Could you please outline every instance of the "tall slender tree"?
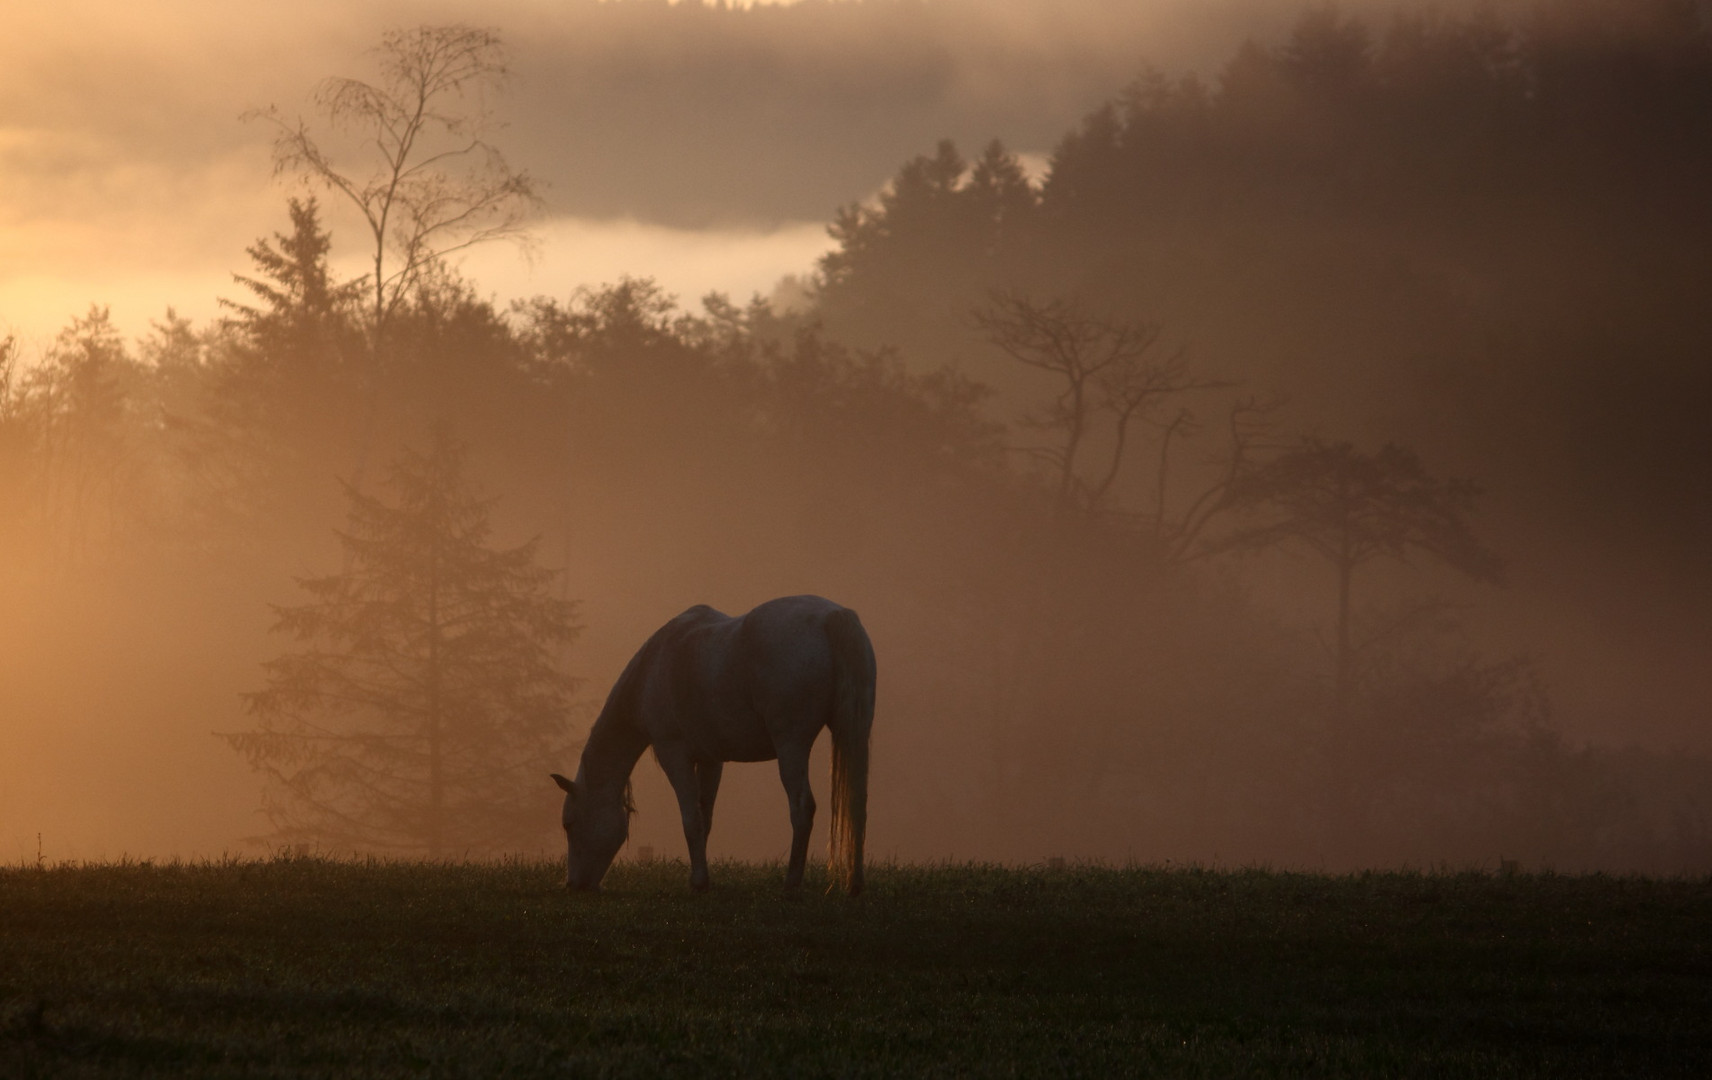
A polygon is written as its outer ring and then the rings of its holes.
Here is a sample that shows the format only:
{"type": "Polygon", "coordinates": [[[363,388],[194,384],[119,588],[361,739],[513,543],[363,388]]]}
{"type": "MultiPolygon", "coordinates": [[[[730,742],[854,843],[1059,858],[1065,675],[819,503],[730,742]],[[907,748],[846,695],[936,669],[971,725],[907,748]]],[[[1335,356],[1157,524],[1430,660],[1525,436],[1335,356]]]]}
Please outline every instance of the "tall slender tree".
{"type": "Polygon", "coordinates": [[[511,166],[489,137],[496,126],[486,97],[505,83],[508,72],[502,40],[494,30],[455,24],[388,31],[376,50],[381,76],[375,83],[348,77],[327,78],[316,87],[313,100],[326,125],[319,134],[303,119],[288,119],[274,107],[247,113],[275,127],[274,162],[277,174],[294,174],[331,192],[359,213],[367,231],[370,271],[363,281],[368,338],[366,407],[351,483],[362,489],[381,409],[395,322],[411,298],[446,280],[450,255],[498,239],[527,245],[526,222],[541,202],[535,180],[511,166]]]}
{"type": "Polygon", "coordinates": [[[43,526],[57,556],[70,565],[92,559],[125,531],[133,497],[142,489],[145,466],[138,445],[138,406],[143,375],[104,306],[92,304],[86,316],[74,319],[57,336],[44,361],[23,376],[24,409],[35,428],[37,498],[43,526]]]}

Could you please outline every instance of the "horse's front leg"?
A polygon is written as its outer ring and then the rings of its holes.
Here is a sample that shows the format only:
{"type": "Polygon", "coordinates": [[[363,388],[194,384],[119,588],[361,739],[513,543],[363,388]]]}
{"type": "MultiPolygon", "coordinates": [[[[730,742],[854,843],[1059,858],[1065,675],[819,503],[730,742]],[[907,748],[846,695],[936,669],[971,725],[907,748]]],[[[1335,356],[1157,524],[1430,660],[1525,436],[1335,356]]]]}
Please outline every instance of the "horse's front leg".
{"type": "Polygon", "coordinates": [[[792,889],[800,887],[804,875],[808,846],[811,835],[816,806],[809,781],[809,749],[781,749],[778,759],[779,773],[788,798],[792,831],[790,858],[785,887],[792,889]]]}
{"type": "Polygon", "coordinates": [[[691,865],[691,889],[697,891],[705,891],[710,883],[706,854],[708,828],[702,812],[703,799],[695,765],[688,755],[679,751],[657,750],[657,757],[673,788],[678,801],[691,865]]]}
{"type": "Polygon", "coordinates": [[[722,777],[723,763],[702,761],[695,766],[699,790],[699,801],[705,837],[710,837],[714,805],[722,777]]]}

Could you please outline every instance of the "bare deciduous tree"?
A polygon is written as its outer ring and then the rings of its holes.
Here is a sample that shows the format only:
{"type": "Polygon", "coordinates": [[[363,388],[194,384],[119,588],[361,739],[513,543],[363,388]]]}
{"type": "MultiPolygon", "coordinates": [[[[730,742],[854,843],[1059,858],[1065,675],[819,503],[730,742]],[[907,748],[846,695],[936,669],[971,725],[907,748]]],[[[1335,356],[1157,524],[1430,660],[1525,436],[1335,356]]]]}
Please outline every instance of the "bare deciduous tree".
{"type": "Polygon", "coordinates": [[[493,30],[452,24],[386,32],[377,51],[381,75],[378,85],[347,77],[327,78],[316,87],[312,101],[332,130],[348,138],[349,162],[327,147],[303,119],[288,120],[274,107],[245,114],[273,124],[275,174],[295,173],[342,196],[364,217],[372,247],[367,303],[374,363],[381,362],[388,323],[400,304],[450,254],[494,240],[525,241],[524,224],[540,201],[536,181],[511,167],[487,137],[495,125],[485,95],[503,84],[508,74],[501,39],[493,30]]]}
{"type": "Polygon", "coordinates": [[[1028,420],[1034,426],[1063,432],[1062,445],[1031,448],[1030,453],[1051,464],[1057,475],[1055,507],[1061,513],[1081,504],[1092,510],[1105,507],[1123,467],[1133,422],[1145,417],[1171,395],[1225,384],[1193,377],[1182,349],[1156,360],[1149,356],[1163,332],[1159,324],[1111,319],[1092,314],[1075,301],[1062,298],[1038,301],[1020,293],[999,291],[974,313],[976,325],[993,345],[1021,364],[1059,376],[1062,387],[1049,410],[1028,420]],[[1081,475],[1081,458],[1100,413],[1108,413],[1112,420],[1109,453],[1091,481],[1081,475]]]}
{"type": "Polygon", "coordinates": [[[1275,395],[1245,396],[1230,405],[1226,418],[1228,452],[1218,461],[1219,471],[1215,479],[1203,486],[1185,510],[1174,518],[1169,514],[1167,495],[1171,464],[1170,450],[1173,440],[1187,438],[1199,433],[1199,420],[1187,409],[1180,409],[1171,420],[1163,423],[1158,464],[1155,527],[1171,559],[1188,562],[1222,549],[1223,543],[1207,539],[1210,524],[1237,507],[1236,497],[1243,479],[1280,448],[1274,437],[1274,414],[1284,406],[1284,398],[1275,395]]]}

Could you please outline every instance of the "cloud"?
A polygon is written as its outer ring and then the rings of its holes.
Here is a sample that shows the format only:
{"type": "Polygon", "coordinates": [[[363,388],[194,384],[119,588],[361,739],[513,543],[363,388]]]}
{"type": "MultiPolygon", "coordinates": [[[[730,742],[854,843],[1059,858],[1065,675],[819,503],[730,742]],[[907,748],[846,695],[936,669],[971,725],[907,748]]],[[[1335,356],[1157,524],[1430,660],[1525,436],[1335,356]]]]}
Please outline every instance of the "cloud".
{"type": "MultiPolygon", "coordinates": [[[[459,266],[483,294],[502,303],[544,294],[563,299],[580,286],[594,286],[624,277],[650,277],[692,309],[708,292],[719,291],[742,303],[755,293],[767,295],[784,275],[805,273],[832,244],[821,222],[792,223],[771,229],[682,229],[636,221],[557,217],[537,226],[532,258],[505,244],[467,252],[459,266]]],[[[148,254],[162,239],[149,228],[136,228],[125,238],[123,254],[117,254],[98,226],[45,224],[29,230],[0,230],[0,262],[23,269],[0,274],[0,333],[11,331],[40,348],[75,315],[82,315],[92,302],[108,305],[115,323],[130,336],[141,335],[171,305],[178,314],[200,323],[219,317],[218,297],[240,297],[231,275],[250,268],[241,243],[207,244],[203,255],[191,256],[183,248],[173,260],[152,261],[148,254]],[[43,257],[13,259],[15,253],[32,249],[43,257]],[[103,258],[78,257],[100,250],[103,258]]],[[[364,256],[347,243],[334,260],[335,271],[346,278],[364,273],[364,256]]],[[[269,230],[283,227],[283,214],[276,203],[259,212],[269,230]]],[[[349,233],[334,226],[335,238],[349,233]]]]}
{"type": "MultiPolygon", "coordinates": [[[[1210,66],[1244,34],[1276,34],[1299,5],[1268,0],[929,0],[925,4],[819,3],[736,11],[597,0],[442,0],[351,5],[322,0],[256,7],[206,0],[170,0],[137,8],[95,0],[66,0],[9,11],[0,60],[0,324],[43,334],[92,300],[112,301],[121,325],[140,328],[168,303],[209,315],[230,274],[247,266],[243,248],[282,225],[285,191],[270,179],[267,129],[238,120],[243,110],[272,104],[297,113],[317,80],[332,74],[373,77],[371,49],[387,26],[463,21],[496,26],[510,43],[514,80],[498,108],[509,125],[497,139],[514,162],[544,180],[551,214],[544,262],[529,276],[489,252],[468,263],[479,284],[503,294],[537,283],[546,292],[610,278],[612,269],[651,274],[685,295],[716,287],[741,295],[786,272],[802,272],[825,244],[814,223],[878,188],[909,157],[950,136],[968,151],[997,136],[1041,170],[1055,140],[1150,61],[1168,69],[1210,66]]],[[[334,218],[338,241],[350,240],[350,226],[334,218]]]]}
{"type": "Polygon", "coordinates": [[[534,259],[525,261],[514,251],[494,246],[471,253],[462,268],[483,289],[508,299],[544,294],[562,297],[578,285],[612,282],[624,276],[650,277],[691,307],[709,292],[720,291],[741,303],[755,293],[768,295],[784,274],[805,272],[833,245],[823,224],[816,222],[786,224],[772,229],[680,229],[628,219],[598,220],[565,217],[552,220],[536,230],[539,243],[534,259]]]}

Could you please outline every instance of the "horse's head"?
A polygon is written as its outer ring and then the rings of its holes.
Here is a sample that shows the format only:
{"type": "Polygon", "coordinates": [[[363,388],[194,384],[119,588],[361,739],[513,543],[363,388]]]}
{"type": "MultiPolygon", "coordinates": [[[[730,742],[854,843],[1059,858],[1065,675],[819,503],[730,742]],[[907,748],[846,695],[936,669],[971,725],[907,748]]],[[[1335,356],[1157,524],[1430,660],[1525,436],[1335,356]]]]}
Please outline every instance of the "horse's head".
{"type": "Polygon", "coordinates": [[[567,840],[567,862],[566,887],[575,890],[597,891],[608,868],[627,839],[630,813],[626,792],[615,789],[610,798],[591,792],[586,783],[581,785],[554,772],[552,779],[565,793],[562,814],[562,821],[567,840]]]}

